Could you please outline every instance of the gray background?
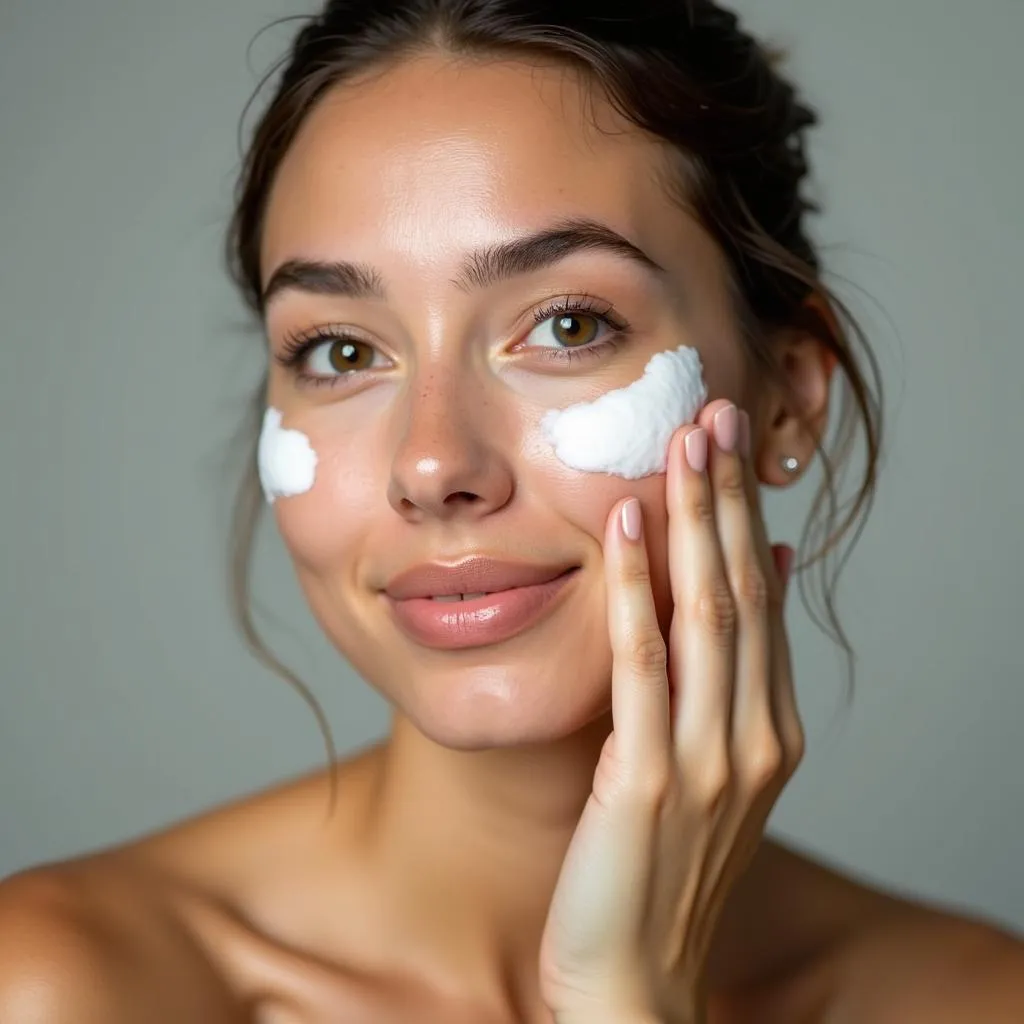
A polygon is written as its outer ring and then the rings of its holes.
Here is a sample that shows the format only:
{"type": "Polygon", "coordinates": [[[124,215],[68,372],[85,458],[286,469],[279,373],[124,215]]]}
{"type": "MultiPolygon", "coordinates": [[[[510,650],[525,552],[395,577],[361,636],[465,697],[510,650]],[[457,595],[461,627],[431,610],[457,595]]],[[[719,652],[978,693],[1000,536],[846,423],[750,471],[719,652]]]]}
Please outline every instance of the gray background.
{"type": "MultiPolygon", "coordinates": [[[[316,765],[324,756],[314,720],[297,696],[246,654],[229,621],[222,571],[229,487],[223,455],[263,359],[220,268],[220,245],[236,163],[236,125],[243,103],[294,27],[253,36],[274,17],[311,9],[287,0],[63,0],[1,0],[0,5],[0,276],[0,873],[118,841],[316,765]]],[[[1024,348],[1019,331],[1024,200],[1021,191],[1024,6],[1019,0],[772,0],[745,0],[751,25],[794,49],[792,70],[825,116],[812,148],[827,214],[815,228],[877,348],[888,384],[888,454],[878,504],[844,577],[839,611],[860,656],[855,705],[841,710],[842,662],[795,600],[788,615],[810,752],[772,818],[772,831],[867,877],[1024,929],[1024,757],[1018,735],[1024,716],[1020,599],[1024,348]]],[[[280,543],[268,529],[258,556],[258,590],[280,623],[267,634],[322,697],[342,750],[364,743],[386,729],[386,707],[336,658],[307,614],[280,543]]],[[[774,537],[794,541],[812,490],[813,478],[768,506],[774,537]]]]}

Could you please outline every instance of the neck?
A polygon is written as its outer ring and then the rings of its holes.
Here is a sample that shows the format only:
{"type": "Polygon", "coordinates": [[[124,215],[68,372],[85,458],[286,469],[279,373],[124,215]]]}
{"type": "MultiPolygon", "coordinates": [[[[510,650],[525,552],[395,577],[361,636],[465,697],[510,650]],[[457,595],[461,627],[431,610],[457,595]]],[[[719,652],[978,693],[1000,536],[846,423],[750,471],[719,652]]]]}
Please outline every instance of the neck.
{"type": "Polygon", "coordinates": [[[507,1007],[538,1006],[537,966],[540,943],[550,901],[569,842],[592,789],[594,770],[611,726],[610,711],[571,736],[543,744],[471,751],[447,749],[424,736],[408,719],[395,712],[389,741],[380,750],[368,828],[368,856],[386,881],[388,909],[408,949],[429,950],[428,972],[441,988],[507,1007]]]}

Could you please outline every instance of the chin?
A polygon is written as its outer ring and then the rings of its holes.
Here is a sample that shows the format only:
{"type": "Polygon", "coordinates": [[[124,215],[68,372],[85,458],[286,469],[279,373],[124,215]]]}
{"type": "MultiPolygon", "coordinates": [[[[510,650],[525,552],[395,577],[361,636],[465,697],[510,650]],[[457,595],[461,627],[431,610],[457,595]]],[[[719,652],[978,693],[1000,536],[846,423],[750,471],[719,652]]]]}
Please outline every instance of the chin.
{"type": "Polygon", "coordinates": [[[441,680],[418,675],[415,691],[390,698],[423,735],[442,746],[458,750],[473,751],[551,743],[573,735],[610,709],[611,697],[606,674],[559,671],[554,666],[544,671],[517,669],[506,666],[483,666],[472,669],[449,669],[441,680]]]}

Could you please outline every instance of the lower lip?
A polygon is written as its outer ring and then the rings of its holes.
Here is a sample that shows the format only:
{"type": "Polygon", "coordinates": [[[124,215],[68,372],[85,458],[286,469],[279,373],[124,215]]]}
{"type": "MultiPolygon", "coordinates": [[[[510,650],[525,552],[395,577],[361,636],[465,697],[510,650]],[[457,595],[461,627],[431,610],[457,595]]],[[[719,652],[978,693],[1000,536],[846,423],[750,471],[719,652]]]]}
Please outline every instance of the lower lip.
{"type": "Polygon", "coordinates": [[[396,600],[386,596],[400,627],[414,640],[427,647],[444,650],[478,647],[498,643],[511,638],[533,626],[551,610],[553,603],[576,575],[577,570],[573,569],[546,583],[491,593],[477,598],[457,602],[437,601],[427,598],[396,600]]]}

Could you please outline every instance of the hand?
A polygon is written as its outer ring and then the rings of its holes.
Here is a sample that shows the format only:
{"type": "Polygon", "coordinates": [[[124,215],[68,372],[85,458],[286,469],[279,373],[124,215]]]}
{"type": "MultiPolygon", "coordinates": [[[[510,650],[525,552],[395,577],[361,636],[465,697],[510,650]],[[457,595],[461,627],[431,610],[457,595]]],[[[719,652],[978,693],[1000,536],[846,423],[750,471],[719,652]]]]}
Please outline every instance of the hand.
{"type": "Polygon", "coordinates": [[[599,758],[592,791],[568,849],[552,899],[540,951],[541,992],[557,1021],[703,1020],[703,973],[715,926],[729,890],[753,858],[770,811],[803,756],[804,736],[795,700],[782,607],[792,549],[768,545],[749,457],[749,420],[722,399],[705,406],[697,424],[679,428],[670,447],[666,492],[669,517],[668,557],[674,610],[667,645],[659,628],[643,536],[631,540],[623,530],[623,501],[609,515],[604,545],[611,644],[613,728],[599,758]],[[695,456],[696,469],[686,462],[687,449],[695,456]]]}

